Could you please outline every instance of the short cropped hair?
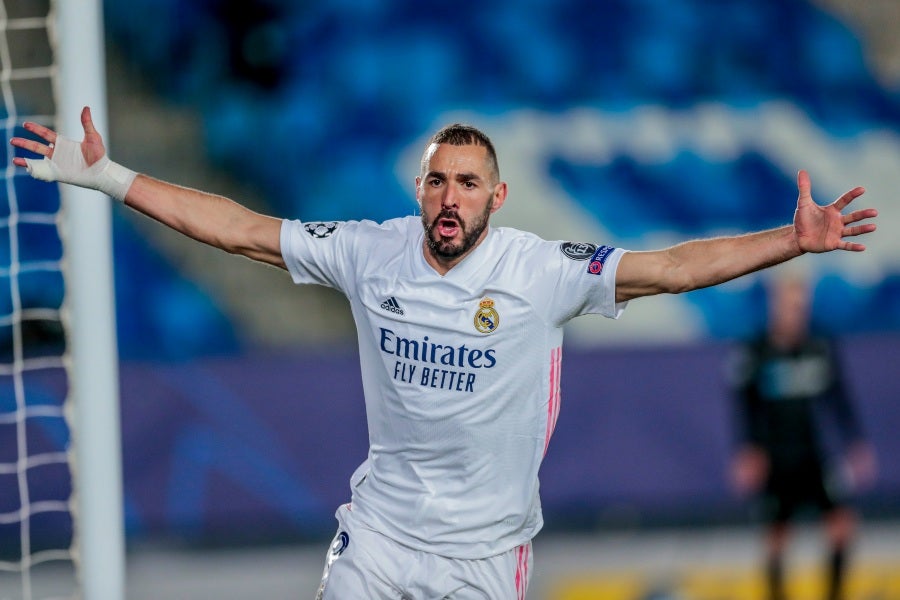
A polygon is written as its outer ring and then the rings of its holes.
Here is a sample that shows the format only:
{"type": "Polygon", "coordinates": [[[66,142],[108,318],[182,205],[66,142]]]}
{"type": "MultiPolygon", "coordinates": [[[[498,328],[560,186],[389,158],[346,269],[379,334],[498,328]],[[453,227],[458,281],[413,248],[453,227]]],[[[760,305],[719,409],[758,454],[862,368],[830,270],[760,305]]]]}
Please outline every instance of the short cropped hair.
{"type": "Polygon", "coordinates": [[[495,148],[489,137],[478,129],[472,126],[458,123],[454,123],[443,127],[434,134],[428,142],[421,166],[423,173],[425,168],[424,161],[432,144],[449,144],[455,146],[474,145],[486,148],[494,176],[499,180],[499,165],[495,148]]]}

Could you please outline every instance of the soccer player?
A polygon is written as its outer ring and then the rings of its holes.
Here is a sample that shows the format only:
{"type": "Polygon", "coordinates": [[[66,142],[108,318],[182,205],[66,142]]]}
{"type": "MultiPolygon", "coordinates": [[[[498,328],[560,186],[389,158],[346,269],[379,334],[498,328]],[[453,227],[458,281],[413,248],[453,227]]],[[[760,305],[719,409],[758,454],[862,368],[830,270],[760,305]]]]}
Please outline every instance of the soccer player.
{"type": "Polygon", "coordinates": [[[771,282],[768,325],[766,333],[739,348],[732,380],[736,405],[739,444],[733,465],[733,478],[739,491],[759,493],[767,525],[765,544],[765,576],[770,600],[785,599],[784,562],[791,522],[804,507],[816,510],[823,516],[828,549],[826,599],[833,600],[844,598],[844,584],[849,548],[855,534],[857,517],[851,503],[851,494],[872,482],[876,469],[874,453],[865,436],[844,380],[834,341],[816,334],[810,330],[810,290],[805,282],[795,277],[782,276],[771,282]]]}
{"type": "Polygon", "coordinates": [[[799,196],[793,224],[747,235],[692,241],[657,251],[632,252],[602,244],[547,241],[527,232],[489,226],[490,217],[508,198],[492,143],[480,130],[453,124],[438,131],[425,148],[415,186],[421,217],[408,216],[379,223],[364,221],[306,223],[260,215],[226,198],[163,182],[110,161],[87,108],[82,111],[83,139],[80,143],[31,122],[23,126],[44,142],[13,137],[11,143],[42,158],[13,160],[35,177],[100,190],[183,234],[221,249],[288,270],[295,282],[332,286],[348,296],[357,328],[370,445],[367,458],[351,477],[351,501],[337,509],[338,531],[329,553],[318,597],[325,599],[428,598],[513,600],[524,598],[532,567],[531,541],[542,527],[537,474],[559,414],[562,326],[571,319],[590,312],[617,319],[631,299],[662,293],[678,293],[714,285],[810,252],[863,251],[864,245],[844,239],[874,231],[875,209],[841,212],[865,190],[857,186],[826,207],[813,202],[807,172],[798,174],[799,196]]]}

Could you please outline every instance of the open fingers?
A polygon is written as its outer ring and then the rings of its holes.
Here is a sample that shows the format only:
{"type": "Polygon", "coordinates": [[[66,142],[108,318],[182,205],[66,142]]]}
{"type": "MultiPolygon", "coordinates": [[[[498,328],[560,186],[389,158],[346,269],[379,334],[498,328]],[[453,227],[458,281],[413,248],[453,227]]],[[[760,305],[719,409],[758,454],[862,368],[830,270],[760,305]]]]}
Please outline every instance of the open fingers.
{"type": "Polygon", "coordinates": [[[846,227],[842,230],[842,237],[849,237],[861,235],[872,232],[876,230],[876,224],[864,224],[862,225],[846,227]]]}
{"type": "MultiPolygon", "coordinates": [[[[878,211],[873,208],[854,211],[842,216],[842,222],[844,226],[841,232],[841,237],[844,238],[864,235],[875,231],[877,227],[875,223],[866,223],[855,225],[850,225],[866,219],[877,217],[878,211]]],[[[839,243],[838,248],[846,251],[861,252],[865,250],[866,246],[860,243],[845,241],[847,240],[843,239],[839,243]]],[[[852,190],[843,196],[853,195],[851,194],[857,190],[852,190]]],[[[860,196],[861,192],[852,197],[860,196]]],[[[851,197],[847,202],[853,199],[851,197]]]]}
{"type": "Polygon", "coordinates": [[[864,252],[867,247],[863,244],[852,242],[843,241],[838,245],[838,249],[846,251],[857,252],[864,252]]]}
{"type": "MultiPolygon", "coordinates": [[[[34,122],[27,121],[23,123],[23,128],[29,132],[44,140],[43,142],[34,139],[18,137],[13,137],[10,141],[11,145],[45,157],[52,157],[55,144],[58,138],[58,134],[53,130],[34,122]]],[[[14,157],[13,162],[16,166],[25,167],[27,166],[26,160],[21,157],[14,157]]]]}
{"type": "Polygon", "coordinates": [[[57,137],[57,133],[54,131],[48,128],[33,122],[26,122],[22,124],[26,130],[40,137],[50,144],[55,144],[57,137]]]}
{"type": "Polygon", "coordinates": [[[844,225],[860,221],[866,219],[877,217],[878,213],[877,209],[871,208],[863,209],[851,212],[842,216],[842,221],[844,225]]]}
{"type": "Polygon", "coordinates": [[[21,148],[42,156],[51,157],[53,153],[54,143],[45,144],[29,139],[16,137],[10,140],[11,145],[21,148]]]}
{"type": "MultiPolygon", "coordinates": [[[[44,157],[52,157],[55,143],[57,139],[57,135],[54,131],[50,129],[32,122],[26,122],[22,124],[26,130],[44,139],[46,143],[41,142],[33,139],[15,137],[10,140],[11,145],[21,148],[44,157]]],[[[13,157],[13,164],[20,167],[26,167],[27,164],[24,158],[18,157],[13,157]]]]}
{"type": "Polygon", "coordinates": [[[833,204],[838,210],[842,210],[856,198],[864,194],[866,190],[862,187],[857,187],[841,195],[833,204]]]}

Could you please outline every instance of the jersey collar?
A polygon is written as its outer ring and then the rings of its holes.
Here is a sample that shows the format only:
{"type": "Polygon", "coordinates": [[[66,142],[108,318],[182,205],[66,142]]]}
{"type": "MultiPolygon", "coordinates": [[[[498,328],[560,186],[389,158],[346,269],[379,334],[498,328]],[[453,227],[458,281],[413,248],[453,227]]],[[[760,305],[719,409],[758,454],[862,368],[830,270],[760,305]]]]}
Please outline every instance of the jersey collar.
{"type": "Polygon", "coordinates": [[[495,229],[490,225],[488,225],[488,231],[485,237],[464,259],[454,266],[443,276],[438,273],[427,261],[424,255],[425,250],[424,241],[424,229],[420,230],[417,240],[417,248],[415,252],[423,268],[429,273],[440,279],[463,281],[467,278],[483,265],[484,259],[489,252],[488,247],[495,235],[495,229]]]}

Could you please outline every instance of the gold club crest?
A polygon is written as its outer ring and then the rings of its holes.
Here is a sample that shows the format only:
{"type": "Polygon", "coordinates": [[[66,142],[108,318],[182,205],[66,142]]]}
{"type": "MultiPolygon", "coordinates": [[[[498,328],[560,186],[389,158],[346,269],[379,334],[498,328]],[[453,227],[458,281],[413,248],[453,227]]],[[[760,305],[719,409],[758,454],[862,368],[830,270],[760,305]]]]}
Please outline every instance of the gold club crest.
{"type": "Polygon", "coordinates": [[[477,331],[486,334],[493,333],[499,326],[500,318],[498,313],[494,306],[494,301],[489,298],[485,298],[479,302],[479,308],[476,313],[474,319],[474,325],[477,331]]]}

